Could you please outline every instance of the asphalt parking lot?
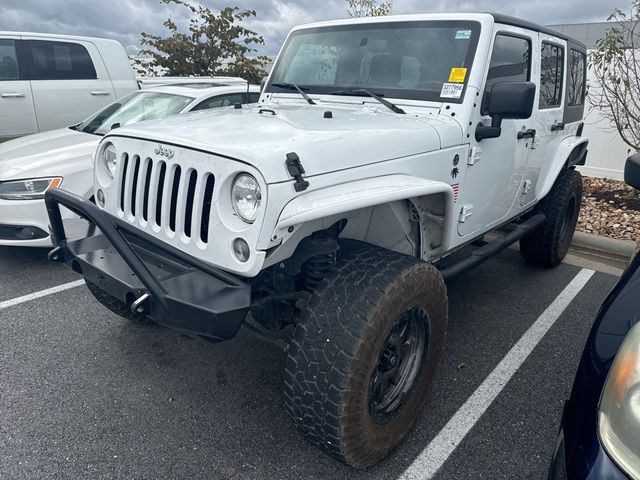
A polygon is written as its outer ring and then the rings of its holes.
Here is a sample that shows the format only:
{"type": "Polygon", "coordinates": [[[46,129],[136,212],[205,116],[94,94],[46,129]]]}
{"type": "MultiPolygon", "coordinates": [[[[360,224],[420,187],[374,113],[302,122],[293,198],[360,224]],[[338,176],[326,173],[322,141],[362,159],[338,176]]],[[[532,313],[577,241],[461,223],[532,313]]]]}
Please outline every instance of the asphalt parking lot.
{"type": "MultiPolygon", "coordinates": [[[[282,411],[280,387],[286,353],[243,329],[234,341],[216,345],[194,340],[155,325],[136,325],[121,319],[100,306],[82,285],[45,296],[24,296],[79,279],[74,273],[47,261],[45,251],[0,248],[0,478],[266,479],[397,479],[407,470],[417,478],[428,478],[417,461],[426,447],[442,441],[440,432],[497,366],[523,336],[544,314],[582,269],[565,264],[549,271],[525,265],[517,252],[509,250],[449,284],[450,316],[447,347],[430,400],[413,433],[386,461],[366,471],[356,471],[331,459],[303,440],[282,411]]],[[[485,479],[546,478],[562,407],[570,391],[575,369],[594,315],[616,278],[596,271],[585,283],[507,384],[489,393],[495,397],[452,452],[444,455],[435,479],[485,479]]]]}

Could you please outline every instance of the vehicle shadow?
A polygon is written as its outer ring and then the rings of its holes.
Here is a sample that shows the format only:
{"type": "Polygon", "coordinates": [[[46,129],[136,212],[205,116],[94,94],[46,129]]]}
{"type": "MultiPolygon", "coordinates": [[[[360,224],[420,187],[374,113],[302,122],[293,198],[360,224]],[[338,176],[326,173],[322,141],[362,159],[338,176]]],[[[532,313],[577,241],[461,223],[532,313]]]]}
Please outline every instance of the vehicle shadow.
{"type": "MultiPolygon", "coordinates": [[[[143,427],[147,434],[172,438],[175,447],[179,446],[185,454],[176,462],[155,465],[152,477],[161,478],[176,468],[181,472],[212,472],[219,467],[230,478],[370,478],[370,473],[355,470],[331,458],[306,441],[284,413],[281,387],[286,355],[280,348],[254,336],[249,329],[243,328],[235,339],[225,343],[215,344],[181,335],[157,325],[137,325],[128,323],[119,328],[113,346],[121,353],[118,367],[156,393],[156,400],[143,406],[144,410],[153,409],[153,420],[137,425],[136,431],[143,427]]],[[[135,411],[141,409],[141,403],[132,399],[126,407],[135,411]]],[[[171,451],[160,452],[156,446],[154,455],[171,458],[171,451]]],[[[109,321],[122,322],[112,317],[109,321]]],[[[387,471],[389,478],[394,476],[387,471]]]]}

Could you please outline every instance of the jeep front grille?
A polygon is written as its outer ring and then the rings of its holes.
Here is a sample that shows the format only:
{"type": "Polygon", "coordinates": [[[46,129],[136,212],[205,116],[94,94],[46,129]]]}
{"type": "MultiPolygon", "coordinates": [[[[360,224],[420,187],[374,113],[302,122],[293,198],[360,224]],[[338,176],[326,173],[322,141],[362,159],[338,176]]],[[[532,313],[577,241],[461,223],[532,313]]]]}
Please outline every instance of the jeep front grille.
{"type": "Polygon", "coordinates": [[[120,209],[130,222],[150,223],[157,228],[168,230],[172,234],[180,235],[187,239],[199,238],[204,244],[208,243],[209,237],[212,202],[214,193],[215,177],[212,172],[201,172],[193,168],[184,168],[179,165],[162,160],[125,153],[122,157],[121,177],[119,183],[120,191],[118,196],[120,209]]]}

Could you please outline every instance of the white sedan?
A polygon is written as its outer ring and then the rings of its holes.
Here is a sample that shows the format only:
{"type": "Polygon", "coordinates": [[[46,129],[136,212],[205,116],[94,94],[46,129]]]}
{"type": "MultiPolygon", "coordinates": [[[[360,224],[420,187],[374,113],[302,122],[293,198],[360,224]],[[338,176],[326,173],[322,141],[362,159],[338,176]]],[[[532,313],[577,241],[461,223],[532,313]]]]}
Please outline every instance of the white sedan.
{"type": "MultiPolygon", "coordinates": [[[[92,196],[93,185],[92,170],[92,156],[102,136],[111,130],[141,121],[162,118],[170,115],[227,106],[258,102],[260,87],[243,85],[222,85],[218,82],[206,82],[188,83],[154,87],[135,92],[111,104],[88,118],[79,125],[24,137],[0,144],[0,245],[48,247],[52,245],[48,228],[49,222],[43,198],[46,190],[63,185],[65,189],[88,199],[92,196]]],[[[68,217],[73,215],[69,212],[65,212],[68,217]]]]}

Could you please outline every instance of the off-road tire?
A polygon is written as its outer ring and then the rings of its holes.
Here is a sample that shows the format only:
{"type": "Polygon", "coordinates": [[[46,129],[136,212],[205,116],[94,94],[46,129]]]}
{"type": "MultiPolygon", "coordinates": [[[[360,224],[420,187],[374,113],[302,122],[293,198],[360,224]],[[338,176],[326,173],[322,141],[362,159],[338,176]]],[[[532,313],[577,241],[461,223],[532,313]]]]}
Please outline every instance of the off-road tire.
{"type": "Polygon", "coordinates": [[[582,199],[582,176],[574,169],[568,169],[561,173],[547,196],[540,203],[534,211],[544,213],[547,217],[544,223],[527,236],[520,240],[520,251],[522,255],[528,262],[545,267],[554,267],[562,261],[568,252],[578,220],[582,199]]]}
{"type": "Polygon", "coordinates": [[[340,263],[332,273],[323,280],[311,297],[291,340],[285,372],[284,389],[286,411],[307,439],[333,456],[356,468],[363,468],[373,465],[388,455],[410,431],[426,400],[444,344],[448,317],[447,293],[442,277],[435,267],[418,259],[358,242],[349,241],[343,248],[340,263]],[[389,420],[382,424],[372,416],[369,403],[369,388],[381,354],[381,347],[403,313],[417,310],[426,313],[426,347],[411,390],[404,393],[400,405],[389,420]]]}
{"type": "Polygon", "coordinates": [[[86,285],[91,293],[97,301],[112,312],[125,319],[140,323],[147,323],[151,321],[144,315],[133,313],[128,305],[110,294],[106,292],[93,283],[85,280],[86,285]]]}

